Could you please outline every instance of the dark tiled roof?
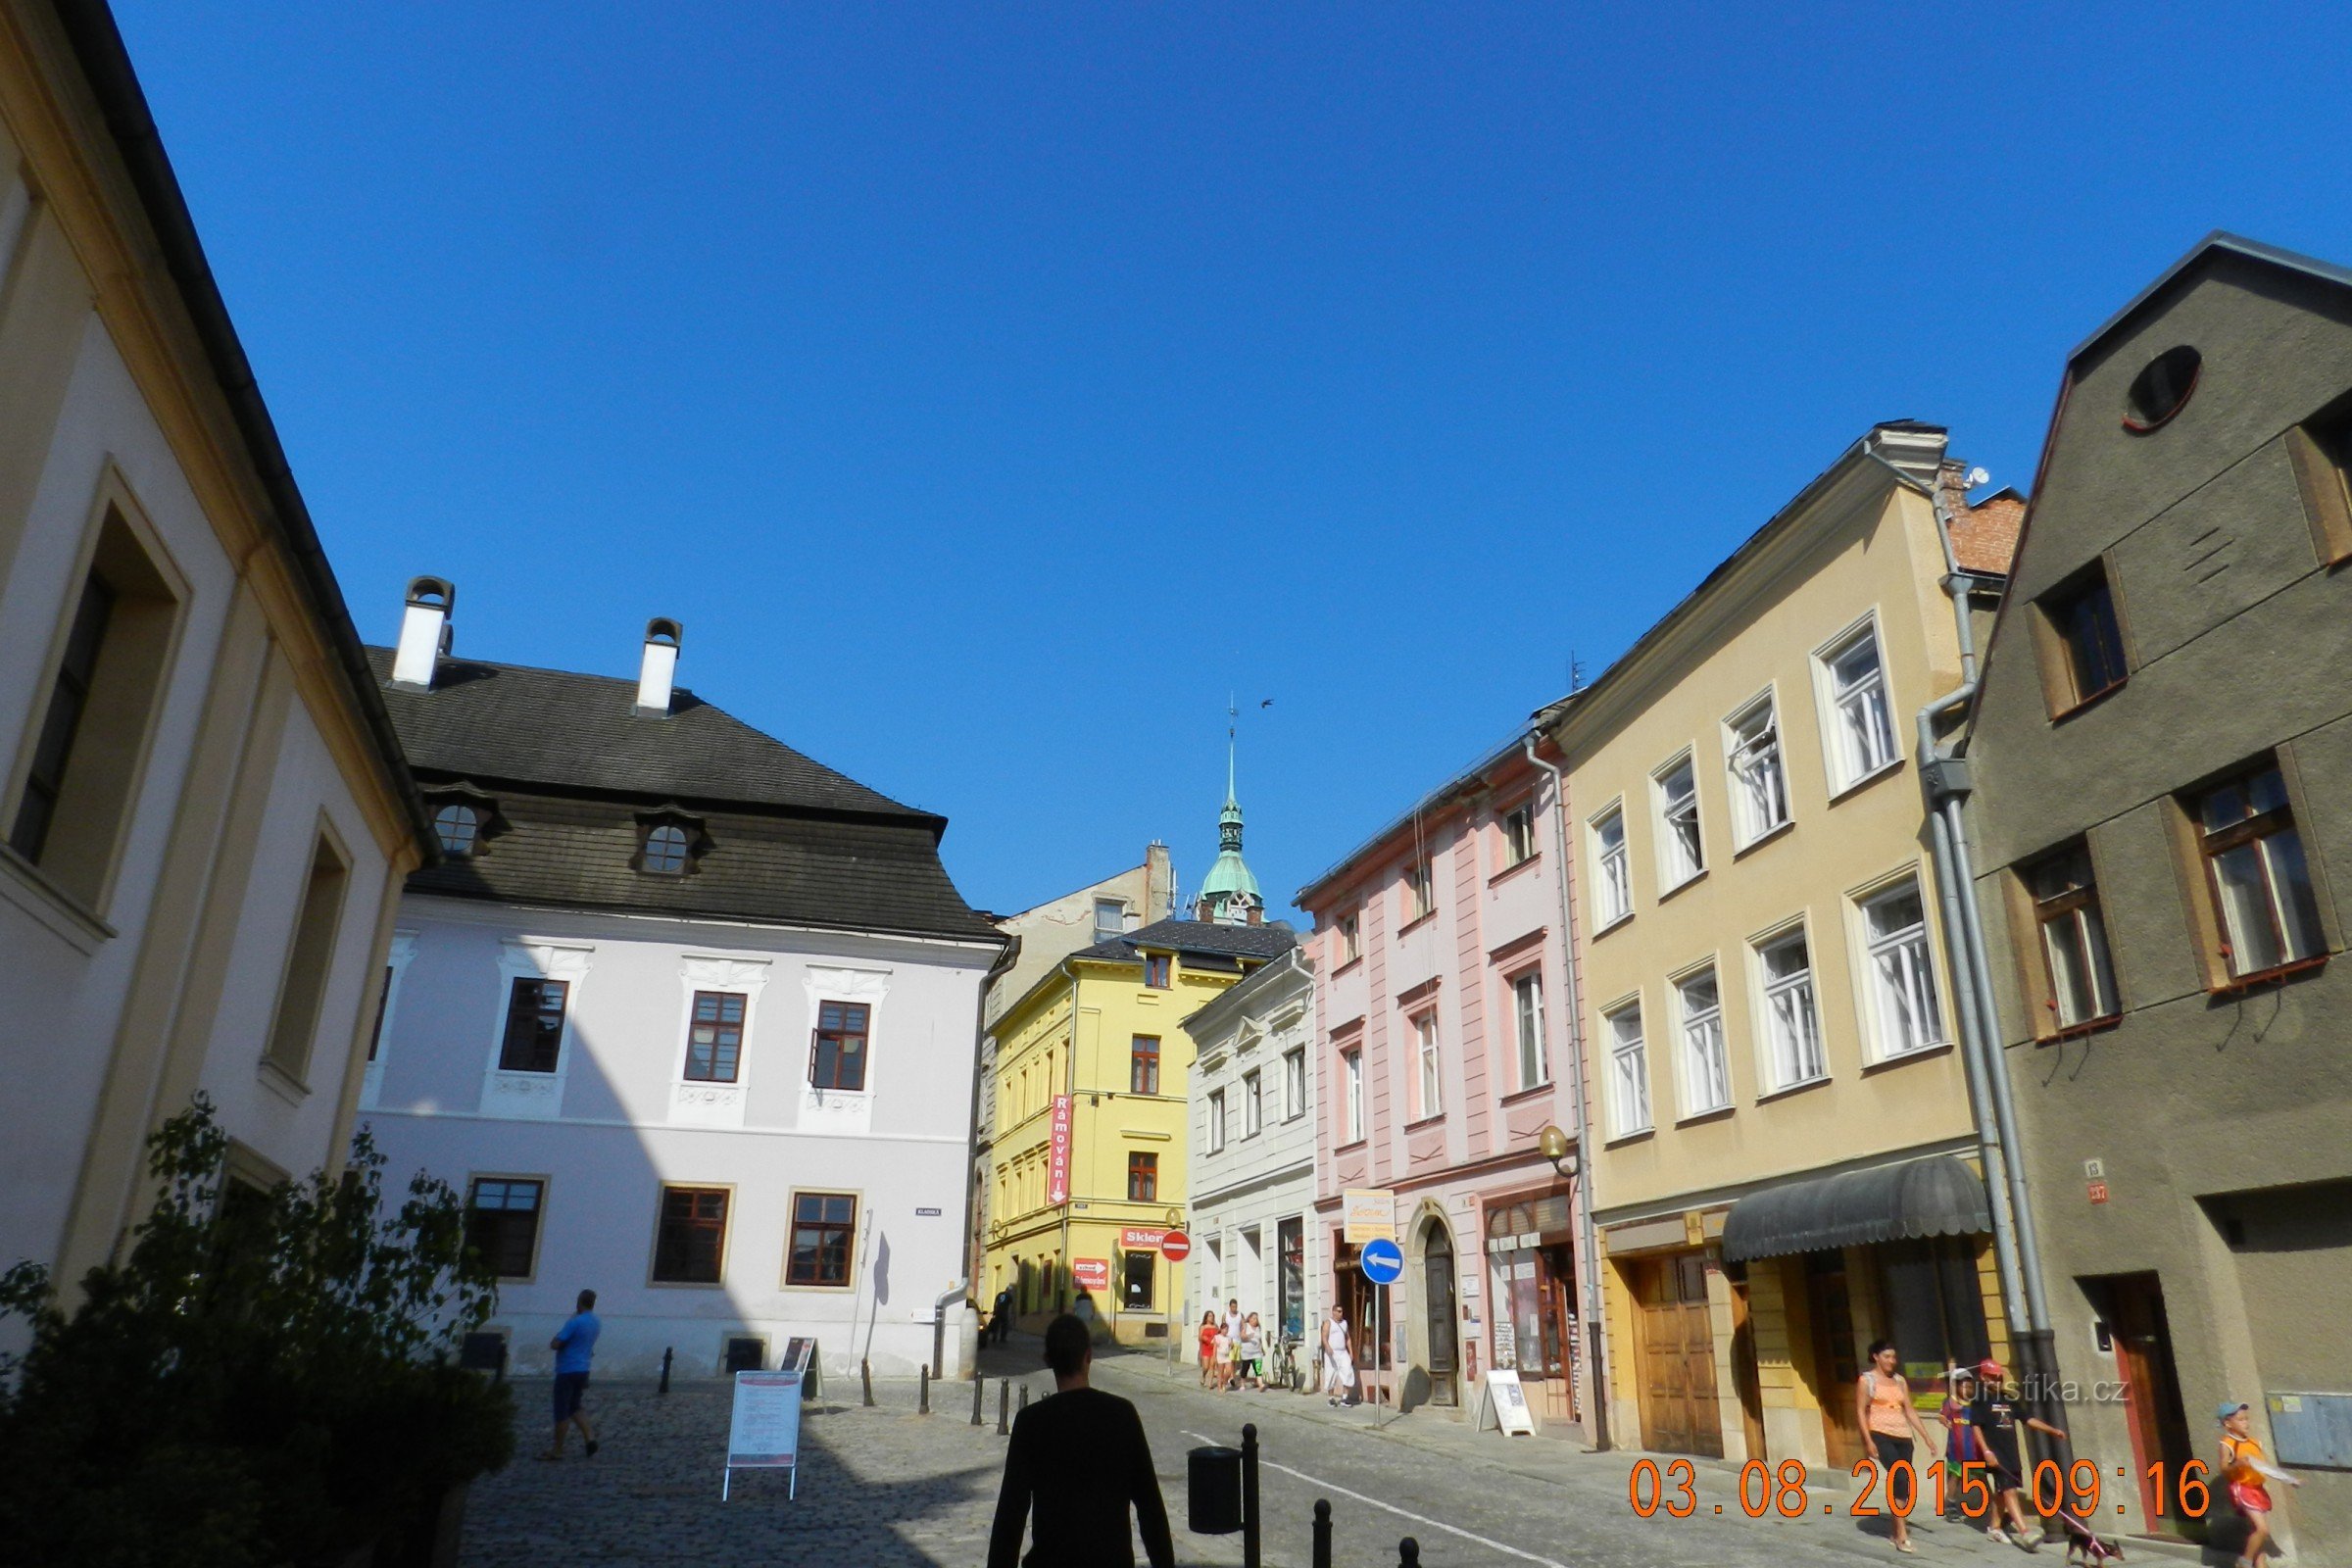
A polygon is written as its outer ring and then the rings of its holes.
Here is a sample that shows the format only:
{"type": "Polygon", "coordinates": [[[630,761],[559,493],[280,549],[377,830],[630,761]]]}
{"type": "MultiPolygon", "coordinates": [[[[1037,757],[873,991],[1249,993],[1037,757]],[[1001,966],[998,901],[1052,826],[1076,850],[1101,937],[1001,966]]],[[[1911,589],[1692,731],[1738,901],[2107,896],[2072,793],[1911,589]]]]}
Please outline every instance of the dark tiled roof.
{"type": "Polygon", "coordinates": [[[901,805],[828,768],[680,688],[667,717],[641,717],[634,712],[634,680],[457,659],[441,660],[430,692],[389,687],[393,651],[371,647],[367,652],[413,767],[452,774],[670,800],[888,814],[944,827],[942,819],[901,805]]]}
{"type": "Polygon", "coordinates": [[[1135,961],[1143,950],[1173,951],[1191,959],[1268,959],[1279,957],[1297,944],[1297,935],[1287,924],[1230,925],[1185,919],[1165,919],[1079,951],[1073,957],[1109,961],[1135,961]]]}

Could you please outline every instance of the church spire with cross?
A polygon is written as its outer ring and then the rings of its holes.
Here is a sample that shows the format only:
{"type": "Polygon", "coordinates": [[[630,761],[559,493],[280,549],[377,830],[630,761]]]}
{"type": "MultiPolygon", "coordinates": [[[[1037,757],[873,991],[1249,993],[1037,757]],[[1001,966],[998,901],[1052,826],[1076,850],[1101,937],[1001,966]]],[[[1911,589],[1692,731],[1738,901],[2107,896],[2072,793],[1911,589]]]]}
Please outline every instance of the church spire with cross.
{"type": "Polygon", "coordinates": [[[1228,794],[1219,814],[1219,853],[1204,880],[1197,906],[1196,918],[1226,924],[1257,924],[1263,920],[1264,901],[1258,884],[1243,858],[1244,819],[1236,789],[1236,739],[1238,709],[1229,697],[1228,757],[1228,794]]]}

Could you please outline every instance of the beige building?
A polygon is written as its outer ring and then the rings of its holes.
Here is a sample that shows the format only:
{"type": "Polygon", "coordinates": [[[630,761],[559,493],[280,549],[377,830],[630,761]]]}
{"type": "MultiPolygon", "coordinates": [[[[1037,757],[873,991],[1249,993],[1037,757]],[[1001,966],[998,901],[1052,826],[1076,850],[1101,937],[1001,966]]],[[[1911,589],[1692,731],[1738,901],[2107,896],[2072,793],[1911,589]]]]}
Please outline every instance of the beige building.
{"type": "Polygon", "coordinates": [[[425,823],[369,671],[105,6],[76,0],[0,0],[0,1266],[30,1258],[67,1283],[109,1256],[139,1210],[145,1136],[202,1093],[233,1141],[231,1176],[262,1183],[338,1163],[348,1143],[403,875],[431,852],[425,823]]]}
{"type": "Polygon", "coordinates": [[[1848,1467],[1861,1455],[1850,1392],[1869,1340],[1890,1337],[1915,1374],[2006,1348],[1971,1100],[1959,1051],[1927,822],[1910,744],[1916,710],[1960,683],[1959,634],[1946,577],[1966,601],[1996,595],[2019,507],[2006,493],[1977,510],[1960,501],[1941,429],[1907,422],[1876,426],[1804,489],[1589,688],[1539,716],[1565,755],[1578,834],[1575,898],[1592,1122],[1590,1171],[1601,1250],[1610,1426],[1620,1444],[1669,1451],[1848,1467]],[[1950,538],[1938,520],[1937,486],[1950,504],[1950,538]]]}

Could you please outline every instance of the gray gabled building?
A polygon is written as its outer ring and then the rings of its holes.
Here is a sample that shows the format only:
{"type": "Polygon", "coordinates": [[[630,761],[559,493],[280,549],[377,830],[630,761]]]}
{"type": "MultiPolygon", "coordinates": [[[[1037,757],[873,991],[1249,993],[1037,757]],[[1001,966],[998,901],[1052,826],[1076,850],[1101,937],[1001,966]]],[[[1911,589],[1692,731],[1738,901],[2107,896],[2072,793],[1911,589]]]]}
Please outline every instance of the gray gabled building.
{"type": "Polygon", "coordinates": [[[2147,1470],[2215,1458],[2217,1405],[2252,1401],[2255,1436],[2307,1484],[2274,1488],[2281,1538],[2306,1562],[2352,1558],[2352,1482],[2341,1447],[2352,1424],[2352,271],[2219,233],[2200,244],[2069,357],[2007,602],[1988,651],[1972,742],[1979,882],[2054,1340],[2075,1451],[2099,1467],[2103,1521],[2191,1535],[2171,1480],[2158,1500],[2147,1470]],[[2330,1421],[2340,1449],[2321,1468],[2313,1433],[2330,1421]]]}

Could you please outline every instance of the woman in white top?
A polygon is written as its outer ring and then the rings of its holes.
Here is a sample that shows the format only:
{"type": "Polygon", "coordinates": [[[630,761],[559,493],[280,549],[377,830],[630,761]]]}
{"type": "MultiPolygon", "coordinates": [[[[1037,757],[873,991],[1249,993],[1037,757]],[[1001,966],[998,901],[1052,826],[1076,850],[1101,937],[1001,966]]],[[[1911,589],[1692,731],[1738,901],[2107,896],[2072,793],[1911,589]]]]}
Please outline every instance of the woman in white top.
{"type": "Polygon", "coordinates": [[[1349,1329],[1343,1309],[1335,1304],[1331,1310],[1324,1334],[1324,1391],[1331,1405],[1337,1406],[1351,1398],[1355,1381],[1349,1329]]]}

